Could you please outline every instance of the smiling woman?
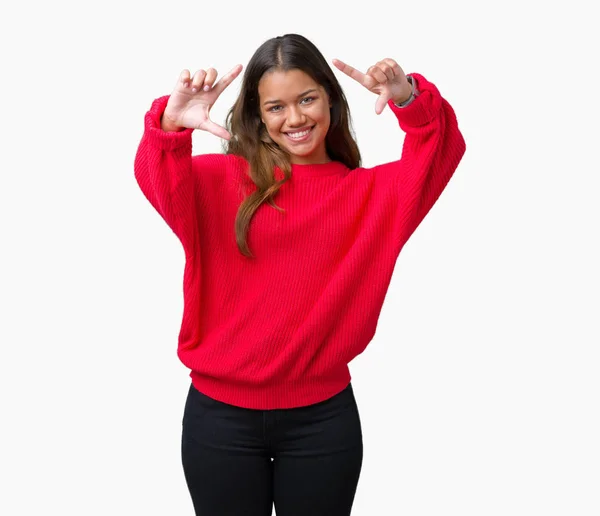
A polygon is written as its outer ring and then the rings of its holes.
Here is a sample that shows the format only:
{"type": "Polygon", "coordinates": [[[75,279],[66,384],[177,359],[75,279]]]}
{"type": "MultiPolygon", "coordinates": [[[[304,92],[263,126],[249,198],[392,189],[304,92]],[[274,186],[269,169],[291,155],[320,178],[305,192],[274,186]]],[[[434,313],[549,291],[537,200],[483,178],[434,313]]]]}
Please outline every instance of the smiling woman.
{"type": "Polygon", "coordinates": [[[247,66],[243,79],[239,96],[228,114],[227,125],[232,137],[226,144],[225,153],[243,157],[249,164],[248,174],[256,187],[241,203],[235,222],[236,242],[243,255],[252,256],[246,239],[252,217],[264,203],[274,204],[274,200],[284,183],[301,172],[294,165],[322,164],[334,161],[353,169],[360,167],[361,159],[359,149],[351,133],[349,108],[343,91],[333,71],[322,54],[312,42],[299,35],[291,34],[268,40],[257,49],[247,66]],[[283,177],[280,182],[276,176],[278,170],[283,177]]]}
{"type": "Polygon", "coordinates": [[[184,309],[178,343],[178,357],[190,370],[191,380],[183,417],[181,452],[186,481],[198,516],[234,515],[269,516],[274,505],[278,516],[349,516],[361,471],[363,453],[361,424],[348,365],[371,342],[400,250],[437,200],[459,164],[466,147],[451,106],[422,74],[406,75],[396,61],[386,57],[363,73],[336,59],[333,66],[377,95],[375,110],[379,115],[388,106],[405,133],[400,160],[369,168],[360,167],[360,153],[351,133],[348,103],[333,71],[313,44],[301,35],[289,34],[266,41],[251,58],[244,75],[240,94],[227,116],[227,129],[209,120],[210,108],[243,68],[238,65],[216,82],[217,70],[183,71],[171,95],[155,99],[145,118],[145,130],[135,158],[135,176],[145,196],[179,238],[185,250],[184,309]],[[206,130],[226,140],[225,153],[192,155],[192,129],[206,130]],[[249,252],[249,243],[260,252],[256,257],[249,252]]]}
{"type": "Polygon", "coordinates": [[[276,70],[266,74],[261,79],[258,87],[261,110],[261,118],[271,139],[278,145],[289,153],[291,164],[308,164],[325,163],[331,161],[326,151],[325,140],[329,129],[331,102],[325,89],[303,71],[295,69],[288,71],[276,70]]]}

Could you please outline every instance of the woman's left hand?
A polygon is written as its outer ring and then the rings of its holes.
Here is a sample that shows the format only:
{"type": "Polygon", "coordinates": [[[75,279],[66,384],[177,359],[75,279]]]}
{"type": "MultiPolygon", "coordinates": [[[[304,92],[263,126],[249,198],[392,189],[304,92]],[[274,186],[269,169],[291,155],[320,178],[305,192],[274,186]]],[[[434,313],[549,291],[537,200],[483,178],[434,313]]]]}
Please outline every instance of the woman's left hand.
{"type": "Polygon", "coordinates": [[[375,110],[378,115],[382,112],[389,100],[392,99],[395,104],[399,104],[409,98],[412,90],[412,86],[406,77],[404,72],[397,62],[389,58],[385,58],[369,68],[365,74],[337,59],[333,59],[333,64],[341,71],[359,83],[370,91],[379,95],[376,103],[375,110]]]}

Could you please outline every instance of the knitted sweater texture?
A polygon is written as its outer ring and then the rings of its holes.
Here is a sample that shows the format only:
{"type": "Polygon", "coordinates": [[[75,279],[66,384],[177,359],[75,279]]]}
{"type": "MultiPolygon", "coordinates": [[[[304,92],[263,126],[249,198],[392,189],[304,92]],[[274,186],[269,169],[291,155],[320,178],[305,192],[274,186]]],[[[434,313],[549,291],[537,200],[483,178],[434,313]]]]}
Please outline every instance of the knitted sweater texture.
{"type": "Polygon", "coordinates": [[[301,407],[322,401],[342,391],[350,381],[349,362],[363,352],[375,334],[378,319],[399,253],[437,200],[459,164],[466,147],[453,110],[434,84],[413,72],[420,95],[404,109],[388,103],[405,135],[400,160],[371,167],[351,170],[339,162],[311,165],[292,165],[292,178],[283,185],[274,200],[284,213],[263,202],[251,220],[247,240],[255,259],[242,256],[236,245],[234,223],[240,203],[255,187],[248,174],[248,162],[235,154],[192,154],[192,128],[176,132],[162,132],[159,121],[170,96],[157,98],[145,116],[144,131],[135,156],[134,175],[143,194],[181,242],[186,256],[183,277],[183,311],[177,349],[178,357],[189,370],[195,388],[217,400],[244,408],[267,409],[301,407]]]}

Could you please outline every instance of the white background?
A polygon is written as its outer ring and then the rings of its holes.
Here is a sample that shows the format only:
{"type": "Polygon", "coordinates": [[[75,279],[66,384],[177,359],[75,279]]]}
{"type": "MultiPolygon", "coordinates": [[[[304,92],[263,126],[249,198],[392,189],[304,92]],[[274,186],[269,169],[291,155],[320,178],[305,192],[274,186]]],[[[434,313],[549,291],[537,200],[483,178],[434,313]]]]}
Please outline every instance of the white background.
{"type": "MultiPolygon", "coordinates": [[[[248,59],[263,40],[292,31],[309,37],[330,62],[335,56],[362,70],[386,56],[396,59],[407,72],[419,72],[436,84],[455,109],[468,149],[451,183],[401,253],[372,344],[350,365],[363,424],[366,457],[352,515],[463,516],[600,515],[600,334],[599,267],[598,52],[597,24],[583,2],[355,2],[196,2],[33,2],[2,8],[2,80],[0,206],[1,239],[0,386],[0,514],[8,516],[193,515],[180,461],[181,417],[189,383],[188,370],[177,361],[176,344],[182,308],[183,252],[178,240],[146,200],[134,180],[133,161],[142,132],[144,115],[155,98],[170,93],[181,70],[214,67],[222,74],[248,59]]],[[[348,97],[365,167],[399,158],[403,136],[389,108],[379,117],[374,112],[375,96],[335,70],[348,97]]],[[[213,120],[222,122],[239,89],[239,77],[213,107],[213,120]]],[[[221,150],[218,138],[194,132],[194,154],[221,150]]]]}

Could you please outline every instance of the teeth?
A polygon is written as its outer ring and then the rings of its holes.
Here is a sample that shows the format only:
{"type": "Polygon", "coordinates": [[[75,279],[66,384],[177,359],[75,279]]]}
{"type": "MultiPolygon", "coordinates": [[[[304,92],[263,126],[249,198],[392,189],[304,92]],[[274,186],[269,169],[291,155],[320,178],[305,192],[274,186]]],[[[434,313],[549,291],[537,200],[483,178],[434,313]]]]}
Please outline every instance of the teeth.
{"type": "Polygon", "coordinates": [[[310,131],[310,129],[305,131],[293,133],[286,133],[292,138],[301,138],[308,134],[310,131]]]}

